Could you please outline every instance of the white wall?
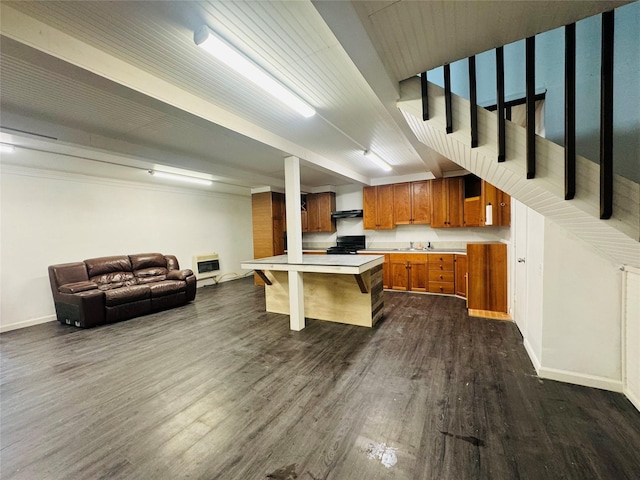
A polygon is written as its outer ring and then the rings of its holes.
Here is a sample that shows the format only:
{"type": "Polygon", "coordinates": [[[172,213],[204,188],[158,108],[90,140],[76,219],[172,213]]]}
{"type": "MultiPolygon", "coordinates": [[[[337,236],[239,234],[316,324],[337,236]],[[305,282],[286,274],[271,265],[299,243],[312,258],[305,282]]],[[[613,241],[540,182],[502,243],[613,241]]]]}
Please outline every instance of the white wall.
{"type": "Polygon", "coordinates": [[[636,407],[640,412],[640,269],[627,266],[624,273],[624,293],[623,310],[624,324],[623,331],[625,336],[623,362],[623,381],[624,392],[629,399],[636,407]]]}
{"type": "MultiPolygon", "coordinates": [[[[337,235],[366,235],[368,247],[408,247],[410,241],[420,242],[426,245],[427,242],[437,243],[443,247],[452,244],[472,242],[499,241],[508,241],[510,234],[509,227],[456,228],[448,229],[433,229],[427,225],[402,225],[390,230],[363,230],[363,218],[337,219],[337,232],[332,234],[325,234],[319,233],[313,234],[307,233],[303,234],[303,243],[307,246],[315,244],[320,247],[335,245],[337,235]]],[[[362,187],[357,185],[349,185],[336,187],[336,210],[363,209],[362,187]]]]}
{"type": "Polygon", "coordinates": [[[526,269],[527,300],[526,309],[527,324],[526,337],[532,350],[537,356],[538,366],[543,358],[542,350],[544,318],[543,309],[544,301],[543,294],[545,286],[543,281],[545,246],[544,241],[545,217],[528,208],[527,222],[526,269]]]}
{"type": "MultiPolygon", "coordinates": [[[[102,256],[148,252],[157,252],[176,255],[182,268],[192,268],[192,255],[217,251],[220,257],[222,281],[237,278],[235,274],[244,274],[239,265],[241,261],[252,258],[251,196],[243,196],[127,182],[94,177],[3,165],[0,174],[2,243],[0,249],[0,332],[53,319],[54,309],[47,273],[48,265],[102,256]]],[[[51,161],[59,161],[58,157],[52,156],[51,161]]]]}
{"type": "Polygon", "coordinates": [[[622,273],[618,266],[600,256],[589,246],[581,241],[574,235],[546,219],[544,227],[544,288],[542,308],[543,320],[542,366],[539,376],[590,386],[621,391],[621,323],[622,273]]]}

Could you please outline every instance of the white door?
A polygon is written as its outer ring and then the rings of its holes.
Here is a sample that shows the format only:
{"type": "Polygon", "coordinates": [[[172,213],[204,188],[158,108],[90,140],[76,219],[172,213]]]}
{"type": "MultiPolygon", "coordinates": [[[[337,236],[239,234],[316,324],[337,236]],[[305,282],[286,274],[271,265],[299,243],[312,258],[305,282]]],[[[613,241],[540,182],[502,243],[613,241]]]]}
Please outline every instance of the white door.
{"type": "Polygon", "coordinates": [[[514,215],[512,221],[514,224],[514,269],[514,288],[513,309],[515,322],[520,330],[523,337],[527,338],[527,268],[526,257],[527,253],[528,211],[528,207],[520,202],[515,201],[514,215]]]}

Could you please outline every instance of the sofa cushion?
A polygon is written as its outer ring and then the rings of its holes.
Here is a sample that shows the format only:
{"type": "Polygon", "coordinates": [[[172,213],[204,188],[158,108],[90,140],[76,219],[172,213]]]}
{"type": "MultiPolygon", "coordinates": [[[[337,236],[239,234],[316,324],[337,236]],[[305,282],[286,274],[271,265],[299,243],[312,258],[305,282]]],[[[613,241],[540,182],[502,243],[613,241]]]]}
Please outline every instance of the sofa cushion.
{"type": "Polygon", "coordinates": [[[144,285],[131,285],[105,291],[105,304],[110,307],[151,298],[150,297],[150,290],[148,286],[144,285]]]}
{"type": "Polygon", "coordinates": [[[137,283],[141,284],[145,283],[149,283],[162,281],[166,279],[167,269],[163,267],[150,267],[139,270],[135,270],[134,273],[137,279],[137,283]]]}
{"type": "Polygon", "coordinates": [[[186,287],[186,283],[184,281],[176,280],[166,280],[161,282],[147,284],[144,286],[148,286],[151,292],[151,298],[159,297],[173,294],[185,291],[186,287]]]}
{"type": "Polygon", "coordinates": [[[62,293],[72,294],[79,293],[85,291],[96,289],[99,287],[95,282],[89,281],[81,281],[79,282],[75,282],[66,284],[59,287],[59,292],[62,293]]]}
{"type": "Polygon", "coordinates": [[[101,290],[107,290],[115,288],[119,288],[125,286],[134,285],[138,283],[137,280],[132,272],[124,272],[120,271],[118,272],[113,272],[91,277],[90,280],[96,283],[101,290]]]}
{"type": "Polygon", "coordinates": [[[84,262],[87,268],[88,275],[90,279],[99,275],[117,272],[132,272],[131,263],[128,256],[124,255],[120,256],[101,257],[85,260],[84,262]]]}
{"type": "Polygon", "coordinates": [[[129,255],[130,261],[131,259],[132,270],[140,270],[149,268],[154,267],[161,267],[166,269],[167,263],[164,256],[160,253],[145,253],[141,254],[129,255]]]}
{"type": "Polygon", "coordinates": [[[169,271],[166,277],[169,280],[184,280],[189,276],[193,275],[193,271],[189,269],[185,269],[181,270],[173,270],[169,271]]]}

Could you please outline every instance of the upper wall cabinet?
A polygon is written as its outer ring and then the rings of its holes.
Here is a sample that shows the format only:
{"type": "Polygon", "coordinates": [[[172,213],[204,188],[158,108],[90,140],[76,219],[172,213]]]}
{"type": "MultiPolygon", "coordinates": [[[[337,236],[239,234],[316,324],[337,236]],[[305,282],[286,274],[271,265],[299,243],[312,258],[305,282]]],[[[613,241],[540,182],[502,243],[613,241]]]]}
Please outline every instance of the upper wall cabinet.
{"type": "Polygon", "coordinates": [[[307,229],[308,232],[325,232],[330,233],[336,231],[336,220],[331,218],[331,213],[336,210],[336,200],[334,192],[322,192],[324,193],[306,194],[307,229]]]}
{"type": "Polygon", "coordinates": [[[395,227],[393,219],[393,185],[380,185],[382,186],[363,187],[363,221],[365,230],[371,230],[392,229],[395,227]]]}
{"type": "Polygon", "coordinates": [[[481,197],[482,185],[482,180],[478,177],[472,174],[463,177],[464,187],[464,198],[463,221],[463,225],[466,227],[477,227],[484,226],[481,197]]]}
{"type": "Polygon", "coordinates": [[[510,196],[487,182],[483,181],[481,199],[482,204],[481,211],[483,219],[483,225],[506,226],[510,225],[511,208],[510,205],[510,196]],[[489,204],[491,205],[492,217],[491,219],[484,218],[487,209],[486,208],[489,204]]]}
{"type": "Polygon", "coordinates": [[[444,178],[431,181],[431,228],[450,228],[463,226],[463,208],[464,204],[463,191],[463,177],[455,177],[451,178],[444,178]]]}
{"type": "Polygon", "coordinates": [[[393,214],[395,225],[418,224],[429,224],[431,221],[431,203],[430,184],[428,180],[422,181],[401,183],[393,185],[393,214]]]}

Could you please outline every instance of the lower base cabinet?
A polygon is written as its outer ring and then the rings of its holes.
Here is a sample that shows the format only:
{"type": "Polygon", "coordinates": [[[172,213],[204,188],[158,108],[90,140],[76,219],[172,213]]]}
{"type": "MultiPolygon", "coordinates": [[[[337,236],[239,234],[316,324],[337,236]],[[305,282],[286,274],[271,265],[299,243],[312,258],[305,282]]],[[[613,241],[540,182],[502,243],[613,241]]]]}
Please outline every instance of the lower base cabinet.
{"type": "Polygon", "coordinates": [[[467,304],[470,309],[507,313],[507,245],[502,243],[488,243],[484,244],[467,244],[468,278],[467,304]]]}
{"type": "Polygon", "coordinates": [[[429,280],[428,291],[432,293],[454,294],[455,289],[454,284],[455,275],[454,266],[454,254],[428,254],[428,260],[429,280]]]}
{"type": "Polygon", "coordinates": [[[444,294],[454,294],[463,298],[467,298],[467,256],[463,254],[395,254],[384,254],[383,273],[383,288],[392,290],[437,293],[444,294]]]}
{"type": "Polygon", "coordinates": [[[389,288],[396,290],[412,291],[417,292],[426,292],[428,284],[427,269],[427,254],[389,254],[390,283],[389,288]]]}
{"type": "Polygon", "coordinates": [[[467,259],[466,255],[460,255],[456,254],[454,257],[455,269],[455,294],[462,297],[467,298],[467,259]]]}

